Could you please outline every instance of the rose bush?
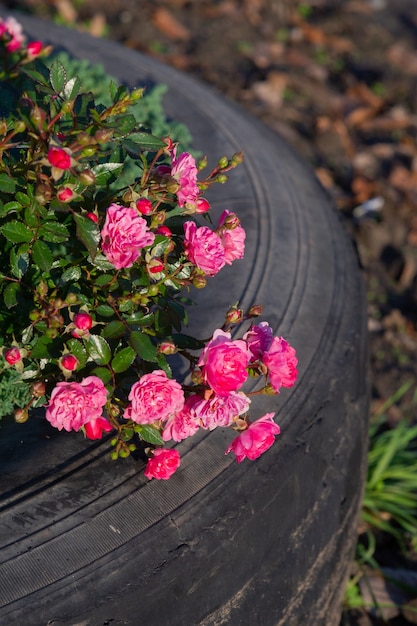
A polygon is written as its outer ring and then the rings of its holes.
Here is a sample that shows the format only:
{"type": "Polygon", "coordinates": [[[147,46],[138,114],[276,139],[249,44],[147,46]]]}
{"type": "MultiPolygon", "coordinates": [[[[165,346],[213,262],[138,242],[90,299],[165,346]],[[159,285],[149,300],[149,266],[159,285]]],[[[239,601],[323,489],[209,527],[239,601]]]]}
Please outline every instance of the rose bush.
{"type": "Polygon", "coordinates": [[[270,447],[279,431],[270,413],[251,424],[248,412],[255,394],[277,392],[294,384],[297,375],[295,350],[281,337],[275,337],[267,322],[253,323],[263,310],[258,304],[245,311],[233,304],[211,338],[194,338],[185,333],[189,300],[183,295],[194,287],[201,288],[227,264],[238,262],[244,255],[246,233],[236,213],[224,210],[216,228],[202,224],[211,208],[203,193],[215,183],[225,183],[228,173],[243,161],[243,153],[221,158],[205,177],[206,158],[197,161],[189,151],[181,150],[170,137],[154,137],[134,111],[144,92],[109,83],[108,103],[96,102],[91,92],[56,59],[47,67],[43,62],[51,51],[39,42],[27,43],[19,23],[12,18],[0,21],[0,369],[0,416],[6,416],[14,406],[16,422],[23,423],[34,408],[45,406],[47,422],[59,430],[82,431],[87,439],[99,439],[108,432],[112,458],[126,457],[139,450],[148,457],[145,477],[167,480],[180,466],[179,452],[166,444],[181,441],[202,429],[229,427],[240,433],[226,451],[233,451],[238,461],[256,458],[270,447]],[[181,385],[175,378],[173,354],[189,367],[190,377],[181,385]],[[243,390],[249,376],[259,379],[258,389],[249,393],[243,390]],[[239,339],[234,334],[243,323],[248,325],[239,339]]]}

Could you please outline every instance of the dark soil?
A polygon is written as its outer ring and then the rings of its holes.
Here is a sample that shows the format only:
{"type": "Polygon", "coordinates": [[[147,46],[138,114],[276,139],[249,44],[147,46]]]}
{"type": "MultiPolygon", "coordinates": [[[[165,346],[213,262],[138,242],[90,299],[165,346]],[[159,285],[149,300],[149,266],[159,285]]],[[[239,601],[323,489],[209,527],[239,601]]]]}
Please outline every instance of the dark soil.
{"type": "MultiPolygon", "coordinates": [[[[240,103],[286,137],[314,168],[319,179],[333,199],[357,245],[367,284],[372,378],[372,411],[410,381],[409,390],[390,407],[389,418],[392,427],[402,418],[413,419],[417,404],[417,88],[417,2],[412,0],[279,0],[10,0],[2,2],[7,6],[80,28],[98,36],[105,36],[160,59],[210,84],[240,103]]],[[[371,622],[368,614],[358,613],[358,622],[350,614],[348,623],[366,624],[377,623],[411,623],[404,616],[390,622],[371,622]]],[[[395,560],[392,549],[387,556],[381,551],[382,564],[393,565],[395,560]]]]}

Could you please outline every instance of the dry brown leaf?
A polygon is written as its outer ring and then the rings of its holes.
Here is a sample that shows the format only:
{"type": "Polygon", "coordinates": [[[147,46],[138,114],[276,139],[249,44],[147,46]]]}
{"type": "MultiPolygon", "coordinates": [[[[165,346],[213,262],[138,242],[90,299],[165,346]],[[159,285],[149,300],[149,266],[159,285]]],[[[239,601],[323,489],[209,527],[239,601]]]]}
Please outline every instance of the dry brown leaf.
{"type": "Polygon", "coordinates": [[[308,41],[314,45],[322,47],[327,47],[339,53],[347,53],[353,51],[353,43],[349,40],[345,38],[333,35],[329,35],[319,28],[301,20],[298,25],[301,30],[306,41],[308,41]]]}
{"type": "Polygon", "coordinates": [[[325,168],[321,167],[315,169],[315,173],[320,182],[326,189],[330,189],[334,187],[334,180],[333,176],[329,170],[325,168]]]}
{"type": "Polygon", "coordinates": [[[347,125],[351,127],[356,128],[362,126],[366,122],[374,118],[377,114],[377,110],[374,108],[366,106],[367,107],[359,107],[355,109],[348,114],[345,119],[347,125]]]}
{"type": "Polygon", "coordinates": [[[388,49],[386,58],[388,62],[397,67],[401,68],[401,70],[407,74],[417,75],[417,54],[414,52],[407,49],[404,45],[400,43],[396,43],[388,49]]]}
{"type": "Polygon", "coordinates": [[[96,37],[100,37],[104,36],[106,27],[106,19],[104,14],[100,13],[96,13],[92,18],[89,25],[88,32],[91,36],[96,37]]]}
{"type": "Polygon", "coordinates": [[[70,23],[75,23],[77,19],[78,15],[76,10],[71,0],[55,0],[55,4],[57,11],[59,15],[65,22],[70,23]]]}
{"type": "Polygon", "coordinates": [[[361,204],[365,202],[371,198],[375,196],[377,188],[376,183],[367,179],[366,177],[359,175],[353,179],[351,186],[352,191],[355,197],[355,201],[357,204],[361,204]]]}
{"type": "Polygon", "coordinates": [[[160,32],[170,39],[180,41],[186,41],[190,39],[191,35],[190,31],[175,17],[171,11],[163,7],[159,7],[154,12],[152,19],[154,25],[160,32]]]}
{"type": "Polygon", "coordinates": [[[269,72],[266,80],[257,82],[254,83],[251,88],[256,97],[272,108],[278,108],[282,105],[284,93],[289,79],[287,74],[274,71],[269,72]]]}

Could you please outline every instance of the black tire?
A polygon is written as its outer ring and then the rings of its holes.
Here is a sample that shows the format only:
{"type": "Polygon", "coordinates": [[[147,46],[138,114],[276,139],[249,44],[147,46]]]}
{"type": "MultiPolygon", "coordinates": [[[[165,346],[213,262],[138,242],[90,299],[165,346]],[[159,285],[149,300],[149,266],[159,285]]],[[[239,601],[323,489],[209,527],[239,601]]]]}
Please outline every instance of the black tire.
{"type": "Polygon", "coordinates": [[[153,626],[248,626],[336,626],[340,615],[340,602],[356,537],[356,525],[366,465],[368,396],[365,300],[363,286],[354,250],[324,192],[308,168],[280,137],[229,101],[189,77],[119,45],[18,16],[31,38],[63,46],[74,55],[104,64],[108,72],[133,86],[152,81],[170,86],[164,103],[170,116],[189,125],[197,147],[207,151],[210,163],[244,148],[245,163],[234,171],[228,184],[210,195],[216,211],[236,210],[247,232],[246,257],[211,280],[208,289],[193,294],[200,304],[191,313],[194,329],[206,337],[222,322],[225,309],[238,300],[244,308],[254,303],[265,304],[264,318],[298,350],[300,375],[296,386],[276,397],[261,397],[252,404],[255,418],[274,410],[283,432],[273,447],[257,461],[239,464],[223,453],[233,433],[219,430],[179,443],[182,467],[169,481],[147,481],[135,461],[111,463],[107,444],[84,441],[81,435],[55,432],[40,416],[19,427],[6,421],[1,430],[1,509],[0,622],[4,624],[55,625],[149,624],[153,626]]]}

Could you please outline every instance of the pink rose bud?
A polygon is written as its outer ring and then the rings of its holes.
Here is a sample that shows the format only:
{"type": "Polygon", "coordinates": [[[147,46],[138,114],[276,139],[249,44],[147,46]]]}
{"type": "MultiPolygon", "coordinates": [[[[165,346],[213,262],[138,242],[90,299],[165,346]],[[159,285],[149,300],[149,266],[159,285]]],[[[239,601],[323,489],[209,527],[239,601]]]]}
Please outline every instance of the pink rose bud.
{"type": "Polygon", "coordinates": [[[227,448],[226,454],[232,451],[236,455],[236,459],[238,463],[242,462],[246,457],[253,461],[257,458],[273,445],[275,438],[280,432],[280,427],[273,421],[274,413],[269,413],[264,416],[253,423],[236,438],[227,448]]]}
{"type": "Polygon", "coordinates": [[[78,312],[74,317],[74,318],[73,322],[77,329],[84,330],[88,330],[92,327],[93,323],[92,317],[87,313],[85,312],[78,312]]]}
{"type": "Polygon", "coordinates": [[[169,479],[172,474],[177,470],[180,464],[180,456],[178,451],[174,449],[158,448],[154,450],[153,457],[149,459],[144,475],[149,479],[153,478],[165,480],[169,479]]]}
{"type": "Polygon", "coordinates": [[[22,358],[20,352],[20,351],[17,347],[13,347],[6,350],[4,356],[5,359],[9,365],[14,365],[19,362],[20,362],[22,358]]]}
{"type": "Polygon", "coordinates": [[[166,340],[166,341],[161,342],[158,347],[159,352],[166,355],[171,355],[176,353],[177,352],[177,348],[175,344],[171,341],[166,340]]]}
{"type": "Polygon", "coordinates": [[[97,419],[92,419],[84,425],[85,434],[87,438],[92,440],[101,439],[103,432],[110,432],[113,427],[106,418],[100,417],[95,418],[97,419]]]}
{"type": "Polygon", "coordinates": [[[27,44],[27,48],[28,56],[32,59],[38,56],[41,52],[43,48],[43,46],[42,42],[38,41],[32,41],[34,42],[30,42],[27,44]]]}
{"type": "Polygon", "coordinates": [[[48,151],[48,155],[47,155],[49,163],[54,167],[64,170],[71,168],[71,157],[69,153],[64,149],[53,146],[51,146],[48,151]]]}
{"type": "Polygon", "coordinates": [[[62,202],[69,202],[74,197],[74,193],[72,189],[68,187],[62,187],[58,190],[57,195],[58,199],[62,202]]]}
{"type": "Polygon", "coordinates": [[[98,219],[97,215],[91,212],[88,212],[86,215],[86,217],[93,221],[93,222],[98,223],[98,219]]]}
{"type": "Polygon", "coordinates": [[[164,269],[164,263],[159,259],[151,259],[151,260],[147,265],[148,271],[152,274],[156,274],[162,272],[164,269]]]}
{"type": "Polygon", "coordinates": [[[243,312],[242,310],[235,307],[232,307],[227,311],[226,316],[226,322],[230,324],[235,324],[240,322],[243,318],[243,312]]]}
{"type": "Polygon", "coordinates": [[[136,202],[136,206],[139,212],[144,215],[150,215],[153,211],[153,207],[152,203],[149,199],[145,198],[139,198],[136,202]]]}
{"type": "Polygon", "coordinates": [[[197,200],[196,207],[196,211],[194,211],[198,214],[202,214],[207,212],[210,210],[211,206],[208,201],[204,198],[200,198],[197,200]]]}
{"type": "Polygon", "coordinates": [[[38,398],[43,396],[44,395],[46,390],[45,385],[43,382],[39,381],[39,382],[34,383],[32,387],[32,394],[33,396],[38,398]]]}
{"type": "Polygon", "coordinates": [[[158,227],[155,232],[158,234],[162,235],[166,237],[170,237],[172,236],[172,232],[169,227],[165,226],[166,225],[162,225],[158,227]]]}
{"type": "Polygon", "coordinates": [[[73,355],[69,354],[62,356],[61,363],[61,365],[66,369],[70,371],[74,371],[78,366],[79,362],[77,358],[73,355]]]}

